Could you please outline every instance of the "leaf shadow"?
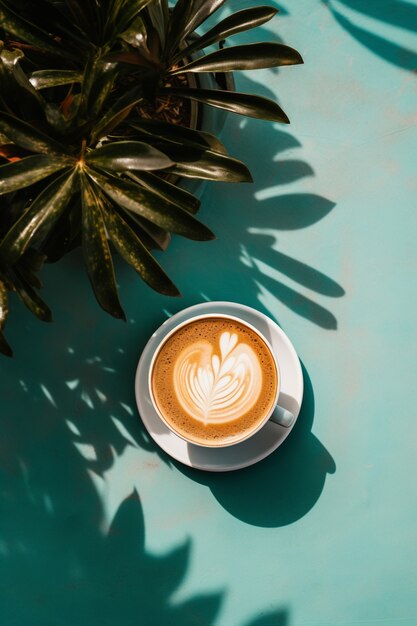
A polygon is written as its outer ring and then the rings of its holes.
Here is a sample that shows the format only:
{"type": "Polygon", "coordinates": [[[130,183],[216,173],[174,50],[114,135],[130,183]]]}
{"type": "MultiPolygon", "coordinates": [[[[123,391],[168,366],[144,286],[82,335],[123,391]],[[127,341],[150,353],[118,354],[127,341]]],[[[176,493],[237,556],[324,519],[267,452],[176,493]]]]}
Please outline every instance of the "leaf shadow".
{"type": "MultiPolygon", "coordinates": [[[[25,344],[30,335],[31,344],[25,358],[8,361],[0,380],[1,415],[0,434],[0,577],[1,582],[0,609],[4,626],[42,626],[48,622],[63,626],[83,625],[104,626],[142,624],[146,626],[214,626],[222,609],[226,591],[219,589],[194,594],[179,601],[173,599],[183,583],[190,566],[192,543],[188,540],[156,556],[145,549],[145,521],[139,495],[135,488],[119,501],[110,519],[106,515],[107,473],[127,446],[140,446],[155,452],[155,446],[146,439],[135,414],[125,410],[133,386],[128,374],[131,370],[127,343],[132,341],[131,332],[117,331],[122,326],[110,320],[100,341],[89,332],[89,307],[76,310],[77,321],[86,325],[75,333],[59,324],[48,328],[24,313],[12,323],[23,327],[19,342],[25,344]],[[114,398],[103,399],[111,387],[114,398]],[[48,355],[42,349],[48,340],[48,355]]],[[[271,614],[270,623],[280,625],[286,611],[282,609],[271,614]]],[[[60,275],[51,267],[49,274],[58,281],[60,275]]],[[[131,484],[129,477],[120,477],[125,485],[131,484]]]]}
{"type": "Polygon", "coordinates": [[[392,39],[378,33],[378,25],[388,26],[413,32],[417,32],[417,7],[411,3],[400,0],[393,0],[384,3],[382,7],[380,2],[365,0],[322,0],[329,9],[336,22],[357,41],[376,55],[393,65],[411,71],[415,71],[417,66],[417,53],[412,49],[398,42],[398,38],[393,32],[392,39]],[[345,14],[340,8],[348,9],[349,13],[345,14]],[[368,19],[372,20],[372,24],[368,23],[368,19]]]}
{"type": "MultiPolygon", "coordinates": [[[[306,191],[309,179],[315,176],[313,167],[293,154],[303,146],[295,135],[280,126],[230,115],[228,119],[224,139],[231,153],[247,163],[254,176],[254,185],[241,185],[232,189],[226,184],[219,183],[206,190],[210,212],[202,216],[218,236],[218,240],[210,245],[197,272],[188,266],[181,267],[181,255],[177,256],[179,268],[202,284],[201,295],[210,300],[236,300],[257,308],[265,292],[301,317],[325,329],[334,330],[338,327],[336,316],[327,306],[328,299],[341,298],[346,292],[335,279],[285,251],[285,234],[312,227],[328,216],[336,206],[334,202],[316,193],[306,191]],[[259,150],[253,150],[253,146],[259,146],[259,150]]],[[[271,98],[275,97],[270,89],[244,76],[239,79],[237,89],[271,98]]],[[[275,306],[268,313],[279,319],[279,309],[275,306]]]]}

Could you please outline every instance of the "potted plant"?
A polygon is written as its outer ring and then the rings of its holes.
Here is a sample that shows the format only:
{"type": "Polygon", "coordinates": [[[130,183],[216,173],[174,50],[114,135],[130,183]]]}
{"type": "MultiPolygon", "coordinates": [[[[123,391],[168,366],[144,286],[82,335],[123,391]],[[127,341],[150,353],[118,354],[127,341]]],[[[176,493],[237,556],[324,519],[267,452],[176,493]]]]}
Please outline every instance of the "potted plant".
{"type": "Polygon", "coordinates": [[[219,180],[229,182],[251,182],[250,172],[243,163],[229,154],[215,133],[208,132],[202,109],[206,107],[274,121],[288,123],[288,118],[276,102],[251,94],[244,94],[231,90],[230,72],[302,63],[299,52],[278,42],[225,46],[226,38],[269,21],[278,11],[270,7],[254,7],[229,15],[199,37],[195,32],[226,0],[178,0],[173,8],[164,0],[0,0],[0,351],[7,356],[13,354],[3,334],[8,311],[8,292],[13,290],[36,316],[48,322],[52,313],[36,291],[42,286],[37,275],[44,261],[54,261],[81,244],[86,267],[96,297],[102,308],[115,317],[125,318],[116,287],[112,257],[113,248],[153,288],[166,295],[178,295],[177,289],[151,253],[152,248],[166,248],[170,232],[197,240],[211,240],[215,235],[195,217],[201,201],[180,184],[185,180],[219,180]]]}

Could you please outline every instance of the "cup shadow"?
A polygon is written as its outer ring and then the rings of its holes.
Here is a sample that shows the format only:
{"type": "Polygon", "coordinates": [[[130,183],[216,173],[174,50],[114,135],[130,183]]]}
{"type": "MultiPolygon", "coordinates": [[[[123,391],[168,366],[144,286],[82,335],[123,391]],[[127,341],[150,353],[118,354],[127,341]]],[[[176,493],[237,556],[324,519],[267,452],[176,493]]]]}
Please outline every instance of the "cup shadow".
{"type": "Polygon", "coordinates": [[[193,480],[208,487],[221,505],[236,518],[248,524],[261,527],[280,527],[296,522],[309,512],[316,503],[322,492],[327,474],[333,474],[336,470],[335,460],[321,442],[311,432],[315,411],[314,393],[310,378],[304,366],[302,366],[305,386],[302,407],[296,423],[291,433],[279,448],[267,458],[253,466],[234,472],[226,472],[209,474],[182,465],[175,461],[172,462],[181,472],[193,480]]]}

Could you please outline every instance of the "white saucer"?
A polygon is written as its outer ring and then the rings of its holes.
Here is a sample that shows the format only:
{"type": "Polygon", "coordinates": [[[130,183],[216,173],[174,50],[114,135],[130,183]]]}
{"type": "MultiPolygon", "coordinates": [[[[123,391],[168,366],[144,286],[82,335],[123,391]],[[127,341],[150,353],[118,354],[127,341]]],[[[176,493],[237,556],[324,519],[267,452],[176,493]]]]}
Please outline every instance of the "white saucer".
{"type": "Polygon", "coordinates": [[[185,465],[207,471],[231,471],[249,466],[263,459],[276,450],[289,434],[296,420],[288,429],[270,421],[259,431],[248,440],[225,448],[205,448],[188,443],[170,431],[163,423],[152,406],[148,389],[148,376],[149,366],[156,347],[167,333],[176,325],[196,315],[211,313],[220,313],[234,315],[251,324],[261,332],[270,343],[279,362],[281,377],[281,389],[279,399],[279,404],[293,413],[297,419],[301,406],[303,394],[303,378],[301,366],[296,352],[291,342],[279,326],[263,313],[251,308],[237,303],[221,301],[222,302],[207,302],[190,307],[179,312],[164,322],[151,337],[144,349],[137,368],[135,383],[135,392],[138,409],[143,422],[151,437],[167,454],[185,465]]]}

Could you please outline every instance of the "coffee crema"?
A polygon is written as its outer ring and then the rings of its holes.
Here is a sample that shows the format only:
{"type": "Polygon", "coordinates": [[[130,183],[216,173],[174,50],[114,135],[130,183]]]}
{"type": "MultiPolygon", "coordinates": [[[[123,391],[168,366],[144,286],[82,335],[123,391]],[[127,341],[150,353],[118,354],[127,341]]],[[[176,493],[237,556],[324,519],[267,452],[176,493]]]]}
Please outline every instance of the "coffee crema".
{"type": "Polygon", "coordinates": [[[213,316],[192,321],[176,330],[161,346],[154,362],[151,377],[152,394],[158,410],[174,431],[193,442],[208,446],[225,445],[242,439],[255,430],[270,412],[274,404],[278,382],[278,375],[274,359],[269,348],[259,335],[246,325],[234,319],[213,316]]]}

